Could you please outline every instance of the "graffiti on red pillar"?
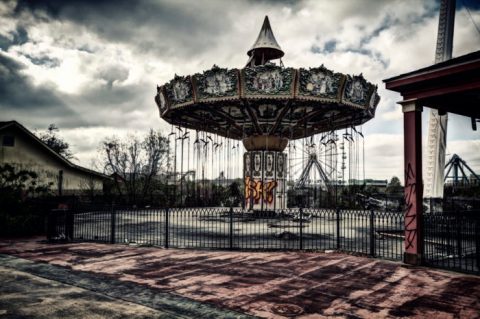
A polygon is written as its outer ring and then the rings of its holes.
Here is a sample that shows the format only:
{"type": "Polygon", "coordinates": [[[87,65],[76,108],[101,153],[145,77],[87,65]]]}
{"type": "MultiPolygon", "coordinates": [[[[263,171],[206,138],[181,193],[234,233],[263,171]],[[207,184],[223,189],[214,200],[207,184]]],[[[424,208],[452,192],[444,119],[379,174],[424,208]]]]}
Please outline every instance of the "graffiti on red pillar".
{"type": "Polygon", "coordinates": [[[255,204],[259,203],[260,199],[269,204],[273,203],[274,196],[273,191],[277,185],[277,181],[269,181],[264,183],[260,180],[253,180],[248,175],[245,179],[245,196],[246,200],[250,200],[252,197],[255,204]]]}
{"type": "Polygon", "coordinates": [[[415,180],[415,174],[412,168],[411,163],[408,163],[407,168],[405,172],[405,212],[405,249],[415,248],[415,244],[417,236],[417,224],[416,205],[422,205],[422,203],[415,203],[415,199],[417,190],[417,186],[415,180]]]}

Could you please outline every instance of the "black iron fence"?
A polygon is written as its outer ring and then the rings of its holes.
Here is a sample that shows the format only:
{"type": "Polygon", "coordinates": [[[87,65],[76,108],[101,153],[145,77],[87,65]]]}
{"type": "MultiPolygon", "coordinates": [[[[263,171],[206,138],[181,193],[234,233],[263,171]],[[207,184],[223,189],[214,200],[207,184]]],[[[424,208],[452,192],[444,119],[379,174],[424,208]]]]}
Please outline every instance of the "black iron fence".
{"type": "Polygon", "coordinates": [[[437,212],[425,214],[423,219],[424,239],[424,260],[426,264],[437,267],[459,271],[480,274],[480,211],[451,211],[449,212],[437,212]]]}
{"type": "MultiPolygon", "coordinates": [[[[402,260],[404,248],[404,216],[402,212],[394,212],[369,210],[325,209],[289,209],[275,213],[258,213],[246,212],[239,208],[177,208],[137,209],[107,206],[78,208],[71,210],[53,210],[48,217],[47,236],[49,240],[86,241],[179,248],[240,250],[304,250],[315,251],[336,250],[393,260],[402,260]]],[[[480,211],[427,213],[423,214],[424,256],[424,263],[431,266],[465,272],[480,274],[480,211]]]]}
{"type": "Polygon", "coordinates": [[[311,250],[316,251],[337,250],[394,260],[401,260],[403,255],[403,214],[399,212],[389,212],[329,209],[290,209],[279,212],[253,213],[234,208],[192,208],[136,209],[116,207],[91,208],[72,211],[51,211],[48,221],[48,239],[55,240],[90,241],[108,243],[119,243],[178,248],[197,248],[239,250],[311,250]]]}

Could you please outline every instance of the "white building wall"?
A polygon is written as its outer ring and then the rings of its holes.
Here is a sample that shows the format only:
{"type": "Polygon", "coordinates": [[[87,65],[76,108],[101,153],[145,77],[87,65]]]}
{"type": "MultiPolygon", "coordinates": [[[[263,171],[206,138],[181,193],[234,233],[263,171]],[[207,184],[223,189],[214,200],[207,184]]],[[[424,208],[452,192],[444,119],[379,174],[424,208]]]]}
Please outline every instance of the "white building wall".
{"type": "Polygon", "coordinates": [[[45,148],[33,141],[24,134],[19,134],[17,129],[6,129],[0,133],[0,164],[10,164],[19,170],[23,169],[36,172],[39,178],[41,184],[53,183],[51,189],[54,193],[58,193],[58,184],[60,171],[63,171],[63,194],[76,194],[92,188],[97,191],[103,190],[103,180],[99,177],[68,166],[45,148]],[[2,146],[3,135],[14,135],[14,146],[2,146]]]}

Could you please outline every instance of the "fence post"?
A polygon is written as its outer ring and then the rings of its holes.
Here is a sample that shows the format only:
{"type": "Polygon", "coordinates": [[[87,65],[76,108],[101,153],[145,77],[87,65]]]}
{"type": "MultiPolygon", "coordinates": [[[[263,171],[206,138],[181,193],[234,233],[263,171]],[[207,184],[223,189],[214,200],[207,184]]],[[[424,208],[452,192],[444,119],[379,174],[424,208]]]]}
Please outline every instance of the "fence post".
{"type": "Polygon", "coordinates": [[[51,241],[56,234],[56,221],[57,217],[54,211],[52,210],[51,209],[47,215],[47,240],[50,241],[51,241]]]}
{"type": "Polygon", "coordinates": [[[475,221],[475,235],[474,233],[475,239],[475,251],[477,266],[479,273],[480,271],[480,219],[477,215],[475,221]]]}
{"type": "Polygon", "coordinates": [[[460,216],[459,213],[457,213],[455,214],[456,224],[456,229],[457,249],[457,253],[459,262],[461,265],[462,255],[462,231],[461,233],[463,217],[464,216],[460,216]]]}
{"type": "Polygon", "coordinates": [[[300,221],[300,241],[299,243],[300,245],[299,249],[302,250],[303,250],[303,209],[304,208],[300,207],[300,215],[299,213],[300,221]]]}
{"type": "Polygon", "coordinates": [[[422,214],[421,219],[421,231],[422,235],[421,242],[422,255],[421,260],[421,265],[425,265],[429,257],[428,254],[428,247],[426,244],[426,239],[428,235],[428,231],[426,226],[427,224],[425,219],[429,216],[428,215],[432,216],[432,212],[428,213],[430,214],[422,214]]]}
{"type": "Polygon", "coordinates": [[[110,242],[111,244],[115,244],[116,230],[116,212],[114,206],[114,204],[112,204],[110,214],[110,225],[111,223],[110,242]]]}
{"type": "Polygon", "coordinates": [[[233,250],[233,207],[230,207],[229,214],[229,249],[232,250],[233,250]]]}
{"type": "Polygon", "coordinates": [[[372,210],[370,210],[370,256],[374,257],[375,255],[375,237],[374,220],[374,211],[372,210]]]}
{"type": "Polygon", "coordinates": [[[167,208],[169,207],[165,208],[165,248],[169,249],[169,208],[167,208]]]}
{"type": "Polygon", "coordinates": [[[68,241],[73,241],[74,225],[74,216],[73,211],[69,210],[65,210],[67,211],[64,211],[65,221],[65,239],[68,241]]]}
{"type": "Polygon", "coordinates": [[[451,236],[452,238],[450,227],[451,221],[452,223],[450,216],[447,215],[446,218],[447,221],[446,226],[446,234],[445,234],[447,241],[447,254],[450,255],[455,252],[452,252],[452,247],[451,236]]]}
{"type": "Polygon", "coordinates": [[[340,250],[340,210],[338,207],[336,210],[336,249],[339,250],[340,250]]]}

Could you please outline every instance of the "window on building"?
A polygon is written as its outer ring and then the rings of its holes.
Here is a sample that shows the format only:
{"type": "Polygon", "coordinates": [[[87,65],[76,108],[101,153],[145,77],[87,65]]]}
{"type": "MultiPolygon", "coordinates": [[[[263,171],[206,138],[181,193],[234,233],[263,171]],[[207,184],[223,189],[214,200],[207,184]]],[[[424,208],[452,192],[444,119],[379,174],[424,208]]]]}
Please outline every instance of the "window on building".
{"type": "Polygon", "coordinates": [[[2,145],[5,146],[13,147],[14,145],[15,139],[14,141],[14,136],[10,135],[4,135],[2,141],[2,145]]]}

